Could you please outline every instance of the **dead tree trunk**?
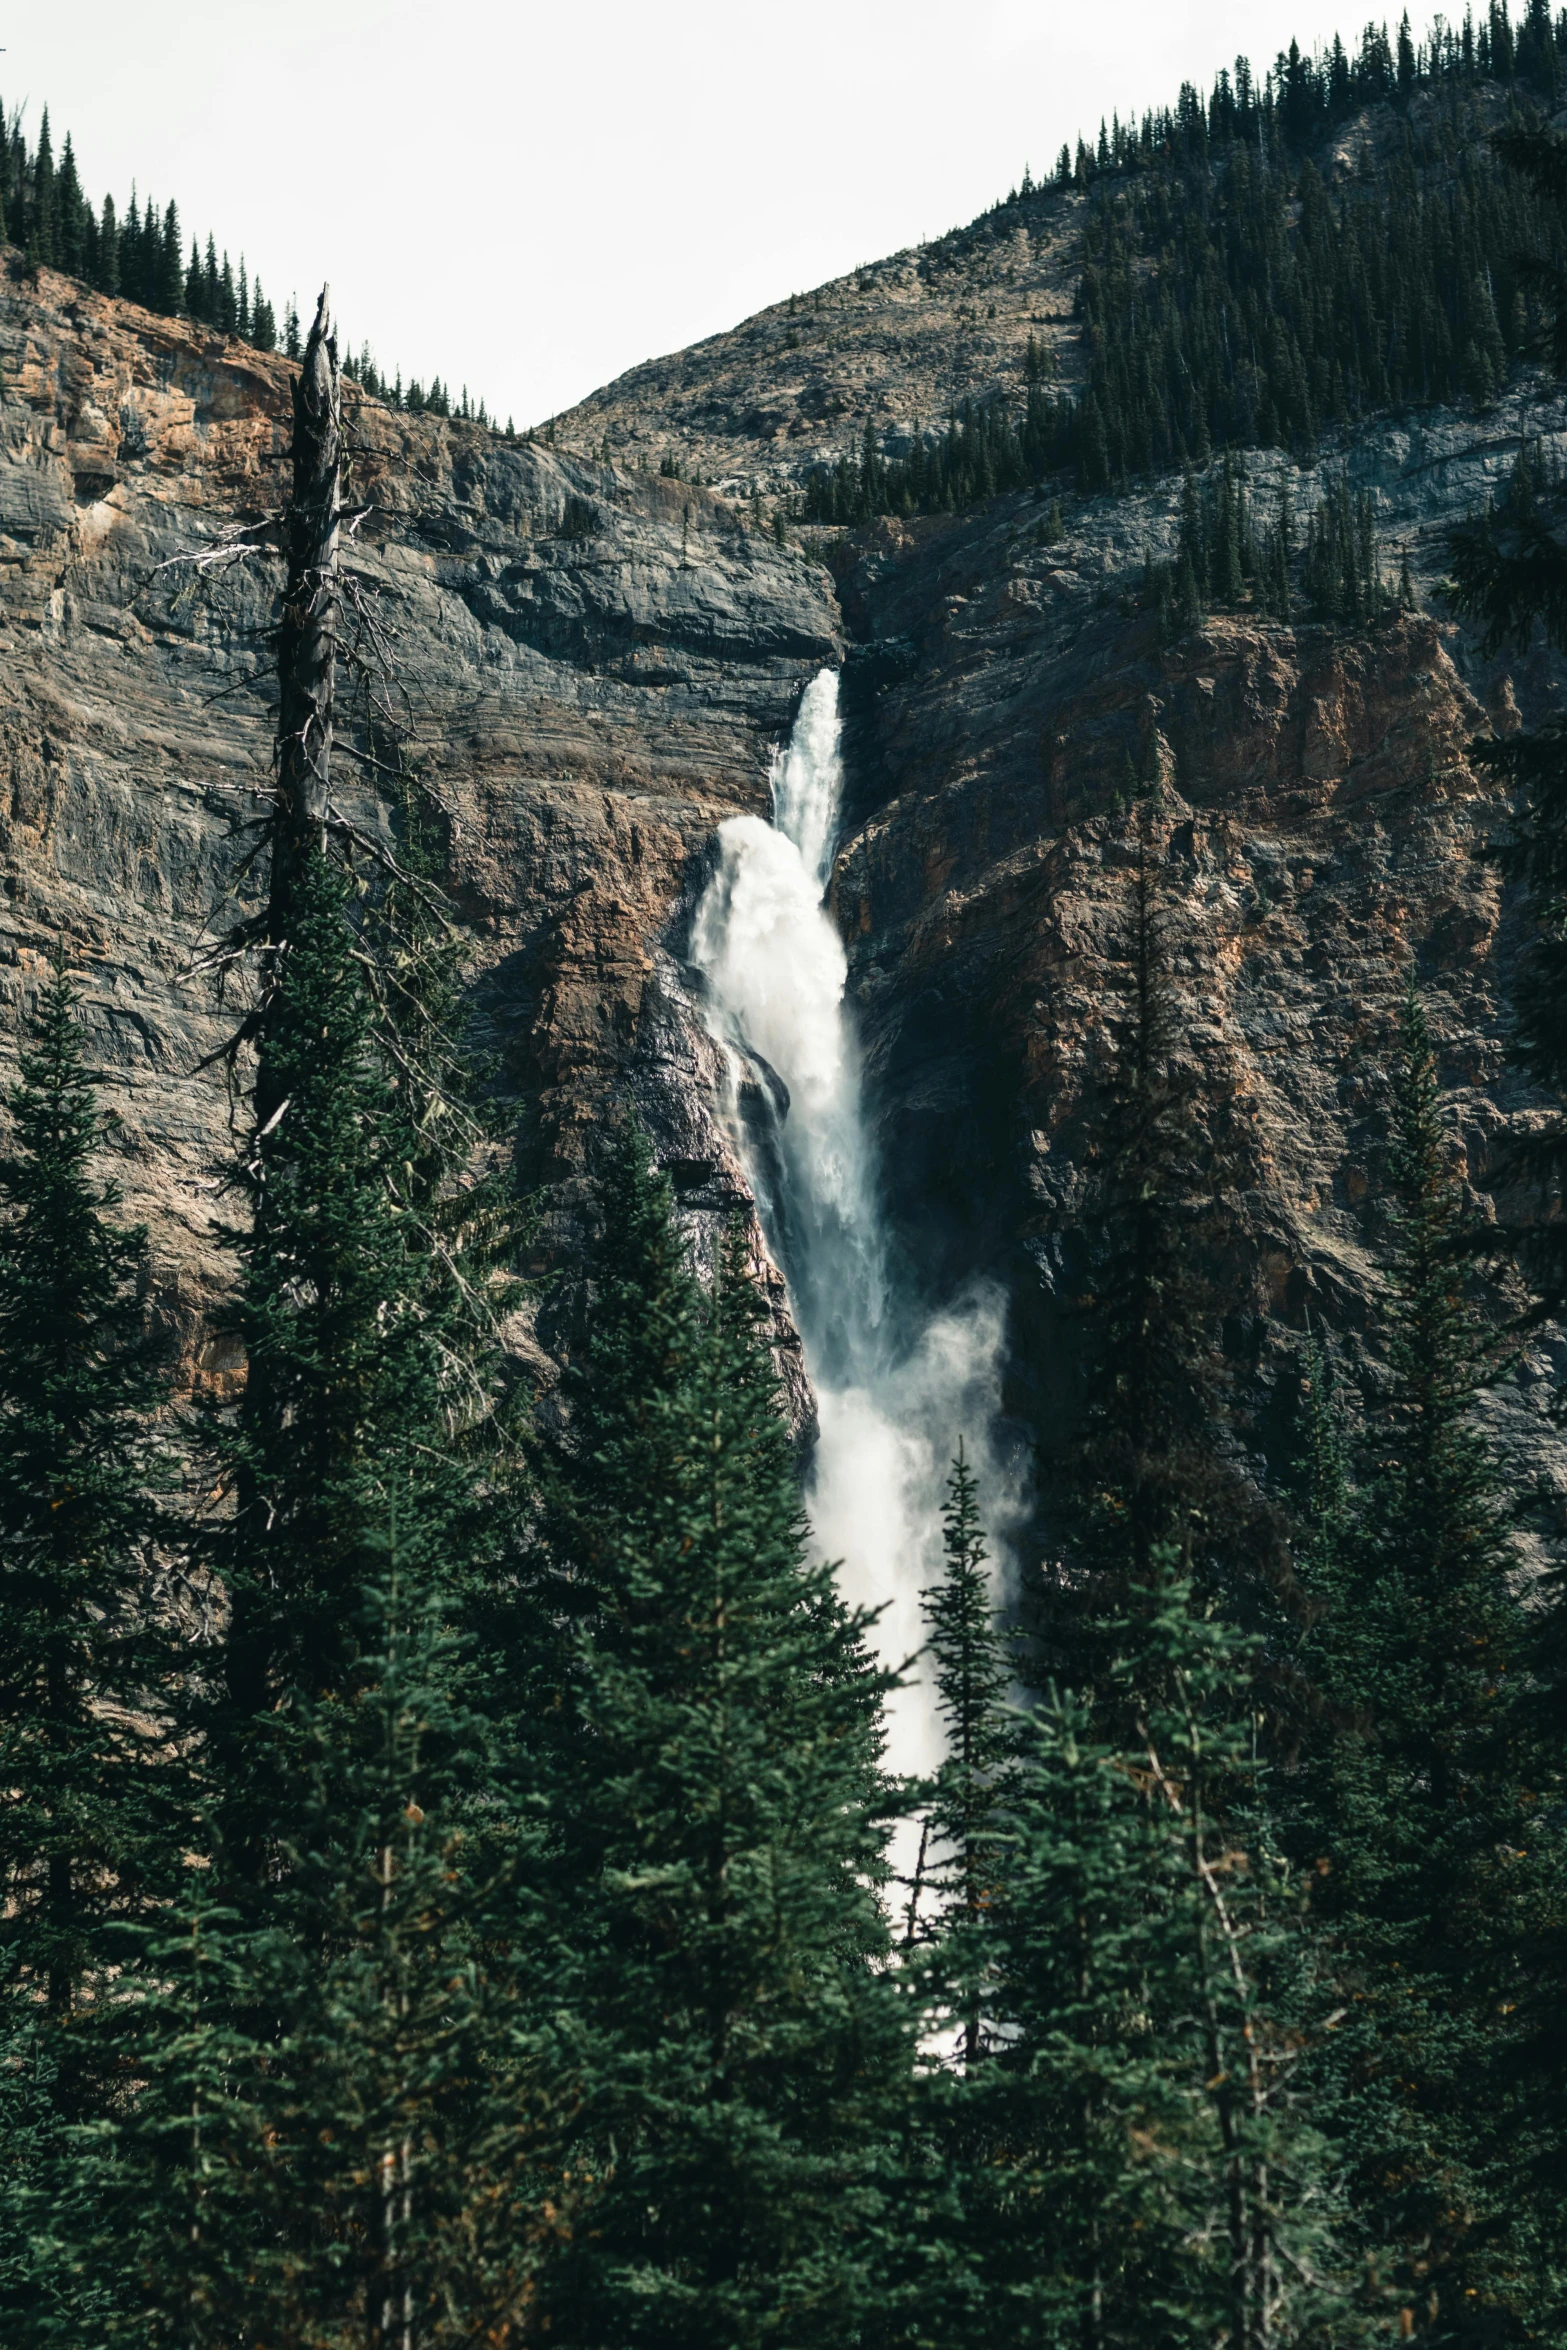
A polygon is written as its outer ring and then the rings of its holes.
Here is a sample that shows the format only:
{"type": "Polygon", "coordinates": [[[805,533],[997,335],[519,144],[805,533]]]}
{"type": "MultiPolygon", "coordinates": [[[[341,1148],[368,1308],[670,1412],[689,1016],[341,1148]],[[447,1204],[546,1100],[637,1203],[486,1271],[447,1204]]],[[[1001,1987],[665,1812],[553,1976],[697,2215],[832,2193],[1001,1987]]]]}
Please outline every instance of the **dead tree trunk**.
{"type": "MultiPolygon", "coordinates": [[[[277,646],[280,683],[276,794],[272,825],[266,987],[275,988],[288,943],[294,895],[309,857],[324,846],[332,752],[340,593],[338,569],[342,434],[341,385],[327,286],[323,287],[293,394],[293,488],[284,528],[287,575],[277,646]]],[[[264,1125],[277,1104],[263,1101],[258,1088],[258,1122],[264,1125]]]]}
{"type": "MultiPolygon", "coordinates": [[[[270,819],[270,886],[263,927],[260,995],[239,1035],[254,1042],[257,1055],[252,1105],[256,1132],[263,1137],[277,1124],[286,1104],[279,1072],[268,1047],[302,879],[311,857],[325,846],[332,742],[340,587],[338,565],[341,440],[340,382],[327,287],[323,287],[294,395],[293,494],[283,522],[287,574],[277,646],[280,681],[276,792],[270,819]]],[[[243,1725],[266,1708],[275,1646],[271,1602],[241,1584],[233,1590],[225,1666],[232,1717],[243,1725]]],[[[252,1433],[267,1426],[275,1408],[264,1361],[250,1358],[242,1416],[252,1433]]],[[[243,1833],[241,1868],[259,1880],[266,1866],[262,1825],[251,1820],[243,1833]]],[[[237,1479],[238,1524],[265,1506],[248,1466],[237,1479]]]]}

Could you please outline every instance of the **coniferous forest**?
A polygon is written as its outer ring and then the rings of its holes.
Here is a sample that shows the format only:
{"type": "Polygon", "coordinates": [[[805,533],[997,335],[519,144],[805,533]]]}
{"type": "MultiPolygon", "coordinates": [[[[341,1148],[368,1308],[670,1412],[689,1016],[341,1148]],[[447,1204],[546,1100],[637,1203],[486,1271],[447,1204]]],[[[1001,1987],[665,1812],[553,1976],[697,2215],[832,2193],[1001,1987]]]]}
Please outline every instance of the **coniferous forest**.
{"type": "MultiPolygon", "coordinates": [[[[1227,1330],[1226,1219],[1249,1143],[1183,1060],[1182,928],[1153,775],[1122,816],[1118,947],[1105,973],[1102,1113],[1082,1216],[1079,1410],[1050,1528],[998,1610],[980,1490],[955,1426],[939,1574],[923,1606],[947,1758],[923,1781],[889,1774],[873,1630],[813,1555],[764,1305],[740,1226],[699,1275],[647,1136],[629,1112],[601,1140],[561,1392],[541,1410],[501,1340],[534,1253],[487,1067],[471,1048],[442,813],[396,734],[374,627],[334,655],[342,388],[325,312],[297,345],[292,504],[278,537],[278,757],[259,908],[233,912],[221,957],[236,986],[224,1334],[243,1373],[192,1393],[147,1311],[156,1267],[110,1183],[70,951],[35,976],[0,1137],[0,2341],[66,2350],[415,2350],[544,2342],[579,2350],[1494,2350],[1567,2343],[1567,1610],[1545,1515],[1480,1408],[1532,1329],[1567,1306],[1567,731],[1545,728],[1471,746],[1517,790],[1499,858],[1533,916],[1513,978],[1517,1068],[1540,1092],[1514,1188],[1548,1204],[1516,1229],[1471,1218],[1426,1011],[1412,980],[1385,1043],[1380,1282],[1364,1385],[1312,1329],[1279,1475],[1258,1467],[1227,1330]],[[387,787],[385,839],[335,820],[325,793],[334,727],[387,787]]],[[[1235,452],[1416,399],[1483,396],[1526,348],[1567,369],[1567,142],[1525,108],[1554,98],[1559,29],[1538,0],[1526,17],[1286,63],[1061,162],[1089,204],[1090,389],[1071,407],[1036,382],[1022,431],[981,407],[899,469],[867,449],[830,487],[830,519],[963,502],[1069,463],[1092,484],[1232,453],[1204,493],[1188,473],[1177,563],[1148,585],[1176,629],[1211,595],[1352,630],[1383,609],[1369,510],[1341,487],[1299,537],[1254,529],[1235,452]],[[1434,96],[1394,167],[1330,203],[1298,152],[1361,105],[1434,96]],[[1468,111],[1497,89],[1517,98],[1481,139],[1468,111]]],[[[268,342],[265,298],[149,203],[93,214],[44,129],[3,149],[6,221],[39,261],[268,342]]],[[[1490,644],[1567,639],[1567,517],[1559,484],[1524,465],[1508,501],[1454,536],[1454,605],[1490,644]]]]}
{"type": "MultiPolygon", "coordinates": [[[[184,246],[178,204],[132,193],[122,214],[109,194],[97,209],[85,194],[69,133],[57,161],[47,108],[42,112],[36,142],[26,138],[20,109],[0,107],[0,242],[20,245],[31,268],[46,266],[166,316],[183,316],[267,353],[279,349],[296,360],[302,349],[300,322],[292,297],[280,318],[258,279],[252,282],[242,253],[236,269],[226,249],[220,256],[213,234],[184,246]]],[[[344,359],[344,371],[373,396],[412,413],[456,414],[489,424],[485,405],[454,395],[437,374],[426,387],[418,380],[384,379],[367,344],[344,359]]]]}
{"type": "Polygon", "coordinates": [[[1506,168],[1490,137],[1504,120],[1554,108],[1567,63],[1567,12],[1553,20],[1546,0],[1532,0],[1519,27],[1496,5],[1482,23],[1436,24],[1426,42],[1370,24],[1353,55],[1339,41],[1315,60],[1293,45],[1260,80],[1243,57],[1204,95],[1187,84],[1176,107],[1102,129],[1097,145],[1062,151],[1053,182],[1016,189],[968,232],[971,241],[1004,238],[1056,189],[1073,190],[1084,205],[1084,265],[1076,300],[1087,374],[1074,388],[1050,381],[1046,349],[1030,341],[1022,384],[960,402],[943,429],[897,459],[884,456],[870,431],[861,450],[811,485],[805,508],[819,522],[856,522],[874,514],[954,511],[1064,473],[1087,493],[1114,488],[1137,474],[1207,464],[1216,451],[1279,446],[1309,464],[1322,444],[1370,415],[1443,400],[1488,405],[1514,363],[1536,348],[1543,320],[1537,261],[1560,262],[1567,244],[1559,197],[1506,168]],[[1393,136],[1358,156],[1344,183],[1330,190],[1313,158],[1332,134],[1376,106],[1392,108],[1393,136]]]}

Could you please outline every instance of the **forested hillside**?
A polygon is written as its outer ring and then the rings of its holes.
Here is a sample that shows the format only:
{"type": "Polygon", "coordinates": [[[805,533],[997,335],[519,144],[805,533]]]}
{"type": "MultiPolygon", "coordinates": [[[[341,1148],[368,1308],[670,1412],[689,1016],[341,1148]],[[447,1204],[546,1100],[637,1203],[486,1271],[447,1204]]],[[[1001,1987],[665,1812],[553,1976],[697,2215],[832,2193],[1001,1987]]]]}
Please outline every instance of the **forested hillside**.
{"type": "MultiPolygon", "coordinates": [[[[1514,39],[1503,14],[1480,29],[1439,27],[1417,48],[1403,20],[1395,55],[1382,28],[1369,26],[1353,58],[1339,42],[1315,61],[1293,48],[1258,85],[1245,58],[1204,96],[1188,85],[1175,110],[1102,132],[1097,147],[1062,152],[1056,186],[1082,196],[1076,317],[1081,323],[1081,381],[1057,389],[1048,347],[1029,337],[1023,378],[966,399],[940,437],[889,463],[870,425],[863,450],[808,486],[805,511],[821,521],[949,509],[1065,471],[1083,490],[1101,491],[1136,474],[1207,463],[1216,449],[1281,446],[1306,462],[1373,412],[1462,399],[1483,411],[1540,337],[1541,313],[1533,261],[1560,261],[1565,237],[1559,206],[1501,166],[1488,137],[1505,114],[1554,99],[1557,33],[1542,0],[1514,39]]],[[[977,227],[1003,238],[1040,203],[1028,183],[977,227]]]]}
{"type": "MultiPolygon", "coordinates": [[[[0,2341],[70,2350],[412,2350],[551,2342],[568,2350],[1473,2350],[1567,2342],[1567,1628],[1559,1428],[1567,1280],[1567,753],[1552,658],[1567,650],[1567,525],[1550,380],[1567,353],[1567,136],[1549,127],[1559,26],[1531,13],[1287,60],[1082,147],[969,235],[1070,216],[1076,316],[1034,317],[1014,375],[899,450],[857,415],[853,453],[771,482],[772,532],[693,482],[511,445],[441,411],[353,447],[365,541],[346,528],[344,382],[325,298],[293,365],[225,355],[228,417],[166,428],[112,291],[203,327],[266,334],[262,294],[150,205],[85,207],[70,157],[6,134],[9,344],[54,432],[38,279],[76,269],[136,429],[73,391],[53,448],[4,462],[6,1000],[18,1056],[0,1127],[0,2341]],[[704,1017],[691,918],[720,820],[758,824],[767,754],[813,670],[843,668],[851,808],[828,892],[890,1137],[909,1258],[954,1257],[998,1196],[1016,1221],[1014,1419],[1040,1447],[1033,1512],[979,1483],[958,1423],[920,1636],[944,1753],[917,1777],[888,1765],[890,1671],[807,1523],[810,1417],[755,1199],[721,1137],[725,1050],[704,1017]],[[185,1084],[193,1052],[156,1061],[132,966],[168,930],[202,999],[219,1163],[181,1162],[222,1268],[199,1345],[168,1311],[169,1271],[114,1179],[138,1166],[106,1101],[185,1084]],[[1487,504],[1441,525],[1442,600],[1386,559],[1376,495],[1337,465],[1297,513],[1294,475],[1395,407],[1485,408],[1523,362],[1554,447],[1507,435],[1487,504]],[[1010,800],[937,763],[968,721],[951,674],[1047,665],[1019,628],[1050,592],[1087,648],[1046,717],[1008,680],[980,713],[992,765],[1015,700],[1028,756],[1010,800]],[[1284,1061],[1317,1076],[1336,1162],[1279,1207],[1284,1061]],[[982,919],[1012,958],[1022,1042],[966,1002],[982,919]],[[1070,607],[1046,574],[1092,496],[1115,557],[1070,607]],[[1164,471],[1170,559],[1143,558],[1137,477],[1164,471]],[[154,786],[110,806],[102,870],[71,864],[131,757],[154,786]],[[196,525],[172,555],[146,520],[176,469],[196,525]],[[830,576],[790,544],[799,502],[839,540],[830,576]],[[900,571],[899,523],[923,512],[931,561],[900,571]],[[226,842],[194,883],[197,800],[226,842]],[[1023,1128],[1029,1180],[987,1164],[1023,1128]],[[1506,1023],[1454,1017],[1505,986],[1506,1023]],[[986,1527],[1011,1510],[1006,1579],[986,1527]]],[[[759,1057],[742,1069],[736,1122],[790,1106],[759,1057]]]]}
{"type": "MultiPolygon", "coordinates": [[[[177,201],[160,205],[133,189],[122,214],[109,193],[98,207],[85,195],[69,132],[56,162],[48,108],[42,113],[35,143],[26,136],[21,109],[0,107],[0,239],[22,247],[29,267],[59,270],[108,295],[117,295],[168,316],[183,316],[269,353],[281,347],[293,360],[301,356],[300,322],[291,297],[280,321],[258,278],[252,286],[243,253],[236,268],[209,231],[204,245],[193,235],[186,256],[177,201]]],[[[367,343],[344,364],[367,391],[413,413],[458,414],[488,423],[484,410],[433,377],[427,389],[415,379],[405,389],[400,372],[384,384],[367,343]]]]}

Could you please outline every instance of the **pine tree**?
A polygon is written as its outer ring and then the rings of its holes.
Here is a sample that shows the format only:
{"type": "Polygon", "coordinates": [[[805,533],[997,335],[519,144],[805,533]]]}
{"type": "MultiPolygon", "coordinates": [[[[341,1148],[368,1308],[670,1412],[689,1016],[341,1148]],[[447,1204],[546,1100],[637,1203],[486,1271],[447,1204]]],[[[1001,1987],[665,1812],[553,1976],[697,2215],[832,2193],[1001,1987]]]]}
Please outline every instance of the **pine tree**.
{"type": "Polygon", "coordinates": [[[178,316],[184,307],[184,285],[181,267],[181,241],[177,206],[171,201],[165,210],[159,243],[159,253],[154,281],[148,296],[151,306],[171,316],[178,316]]]}
{"type": "Polygon", "coordinates": [[[961,1442],[948,1481],[943,1518],[943,1580],[922,1594],[940,1718],[948,1746],[923,1817],[919,1872],[911,1893],[907,1940],[923,1935],[937,1944],[936,1971],[960,2025],[962,2062],[971,2069],[980,2057],[985,2023],[980,1930],[993,1897],[1000,1858],[995,1827],[997,1813],[1007,1799],[1016,1732],[1006,1701],[1013,1669],[1009,1641],[997,1626],[975,1484],[961,1442]]]}
{"type": "Polygon", "coordinates": [[[128,2338],[162,2343],[281,2338],[419,2349],[514,2321],[536,2232],[517,2172],[529,2108],[514,1991],[525,1893],[500,1881],[526,1859],[525,1824],[500,1837],[489,1732],[457,1696],[462,1578],[454,1554],[475,1519],[471,1472],[459,1445],[469,1399],[445,1388],[453,1336],[405,1183],[406,1132],[373,1050],[374,1004],[347,915],[347,883],[318,850],[296,880],[293,933],[261,1047],[277,1110],[246,1142],[235,1179],[251,1218],[232,1238],[242,1272],[233,1325],[247,1352],[247,1381],[236,1425],[220,1412],[207,1438],[228,1508],[204,1536],[230,1605],[219,1687],[197,1697],[205,1779],[199,1888],[182,1904],[189,1922],[143,1934],[140,1993],[115,2005],[123,2073],[147,2084],[95,2177],[95,2197],[114,2217],[98,2266],[118,2279],[128,2338]]]}
{"type": "Polygon", "coordinates": [[[40,124],[39,137],[32,168],[32,199],[27,253],[30,264],[57,267],[59,262],[56,186],[48,112],[45,108],[40,124]]]}
{"type": "Polygon", "coordinates": [[[1173,1543],[1190,1571],[1258,1625],[1275,1626],[1290,1584],[1283,1522],[1237,1460],[1229,1430],[1230,1386],[1219,1342],[1223,1298],[1213,1270],[1226,1227],[1225,1195],[1243,1179],[1247,1136],[1233,1105],[1217,1103],[1182,1054],[1184,1028],[1174,970],[1175,927],[1156,812],[1140,805],[1115,1003],[1108,1034],[1092,1189],[1085,1205],[1087,1264],[1078,1303],[1083,1353],[1083,1409],[1072,1452],[1060,1555],[1039,1590],[1045,1668],[1087,1689],[1102,1625],[1123,1612],[1125,1578],[1148,1582],[1156,1550],[1173,1543]]]}
{"type": "Polygon", "coordinates": [[[73,2132],[113,2107],[115,2058],[102,2027],[103,2001],[126,1960],[125,1934],[166,1899],[186,1825],[184,1774],[167,1746],[175,1658],[163,1626],[156,1570],[158,1470],[152,1429],[164,1395],[159,1351],[146,1323],[146,1236],[112,1220],[119,1194],[91,1174],[104,1134],[81,1049],[77,1000],[62,950],[57,954],[21,1053],[21,1083],[7,1099],[13,1134],[0,1167],[0,1775],[0,2243],[0,2332],[69,2343],[102,2318],[98,2279],[81,2273],[81,2245],[63,2225],[62,2206],[77,2169],[73,2132]]]}
{"type": "Polygon", "coordinates": [[[153,1419],[164,1396],[157,1344],[146,1323],[146,1235],[111,1220],[119,1193],[90,1174],[103,1134],[81,1048],[77,999],[62,949],[57,955],[21,1056],[21,1085],[8,1098],[13,1144],[0,1166],[0,1681],[0,1940],[7,1988],[43,1993],[51,2017],[69,2019],[84,1979],[105,1964],[105,1922],[150,1899],[173,1822],[163,1797],[171,1773],[154,1770],[168,1697],[156,1617],[153,1419]]]}
{"type": "Polygon", "coordinates": [[[112,196],[104,196],[97,246],[97,264],[94,281],[100,291],[111,296],[117,295],[121,289],[120,235],[112,196]]]}
{"type": "Polygon", "coordinates": [[[67,134],[55,187],[58,264],[65,272],[74,276],[83,276],[86,250],[85,233],[89,219],[79,181],[71,137],[67,134]]]}
{"type": "Polygon", "coordinates": [[[636,1254],[659,1269],[644,1318],[623,1282],[628,1236],[608,1236],[596,1272],[615,1330],[603,1352],[604,1379],[581,1436],[591,1609],[583,1625],[576,1706],[582,1747],[562,1809],[571,1846],[572,2004],[578,2016],[580,2117],[572,2172],[595,2183],[543,2289],[552,2330],[580,2344],[734,2345],[855,2340],[872,2315],[887,2111],[905,2060],[894,1992],[878,1968],[888,1937],[874,1890],[883,1873],[876,1760],[881,1679],[864,1661],[862,1623],[841,1608],[828,1570],[807,1564],[793,1459],[740,1236],[730,1236],[710,1300],[675,1265],[666,1185],[652,1180],[636,1137],[620,1149],[610,1192],[636,1205],[636,1254]],[[601,1508],[629,1471],[641,1485],[626,1519],[601,1508]]]}
{"type": "MultiPolygon", "coordinates": [[[[509,2329],[526,2303],[539,2242],[545,2241],[524,2168],[538,2124],[530,2048],[520,2027],[513,1936],[521,1911],[482,1829],[495,1786],[487,1726],[459,1698],[462,1651],[447,1629],[440,1550],[403,1540],[393,1491],[382,1524],[366,1535],[372,1580],[359,1595],[360,1647],[336,1686],[278,1712],[269,1725],[278,1777],[298,1790],[278,1837],[274,1896],[248,1923],[195,1895],[189,1922],[150,1954],[158,1991],[134,2018],[137,2053],[149,2079],[102,2186],[111,2210],[104,2258],[131,2256],[123,2287],[126,2337],[139,2343],[280,2339],[416,2350],[509,2329]]],[[[525,1863],[526,1837],[513,1835],[506,1856],[513,1872],[525,1863]]]]}
{"type": "Polygon", "coordinates": [[[1339,2218],[1330,2158],[1299,2089],[1300,2052],[1317,2007],[1298,1900],[1271,1847],[1255,1754],[1252,1646],[1205,1612],[1171,1551],[1158,1553],[1158,1587],[1117,1631],[1120,1734],[1105,1737],[1100,1706],[1052,1688],[1026,1727],[1014,1794],[1004,1816],[1005,1886],[991,1923],[998,2038],[973,2098],[977,2155],[963,2183],[971,2251],[981,2282],[972,2302],[973,2340],[1071,2345],[1277,2344],[1358,2339],[1334,2241],[1339,2218]]]}
{"type": "Polygon", "coordinates": [[[1357,2235],[1386,2288],[1406,2296],[1406,2331],[1448,2343],[1542,2309],[1539,2199],[1518,2194],[1519,2172],[1538,2148],[1539,2122],[1528,2097],[1509,2096],[1529,1947],[1559,1874],[1558,1841],[1525,1784],[1516,1687],[1525,1631],[1505,1513],[1505,1474],[1475,1420],[1475,1400],[1494,1372],[1484,1327],[1464,1293],[1472,1271],[1426,1017],[1411,988],[1403,1014],[1389,1169],[1395,1246],[1387,1329],[1389,1383],[1372,1420],[1370,1470],[1351,1523],[1324,1529],[1325,1612],[1309,1643],[1315,1672],[1336,1708],[1307,1770],[1306,1858],[1319,1870],[1315,1907],[1327,1935],[1344,2015],[1324,2059],[1334,2129],[1351,2163],[1357,2235]]]}
{"type": "Polygon", "coordinates": [[[225,1860],[236,1901],[248,1882],[258,1898],[272,1876],[267,1850],[289,1803],[264,1731],[284,1691],[308,1699],[337,1683],[359,1649],[359,1597],[369,1581],[364,1542],[394,1489],[403,1509],[444,1513],[462,1506],[462,1475],[433,1433],[446,1418],[441,1369],[443,1329],[433,1302],[419,1219],[399,1204],[403,1122],[374,1055],[374,1005],[346,915],[347,883],[317,850],[295,884],[291,943],[263,1041],[258,1091],[277,1106],[246,1149],[233,1178],[251,1216],[230,1238],[242,1272],[232,1328],[244,1347],[248,1373],[237,1429],[213,1431],[233,1514],[212,1529],[213,1556],[229,1594],[230,1617],[216,1735],[226,1756],[225,1860]]]}

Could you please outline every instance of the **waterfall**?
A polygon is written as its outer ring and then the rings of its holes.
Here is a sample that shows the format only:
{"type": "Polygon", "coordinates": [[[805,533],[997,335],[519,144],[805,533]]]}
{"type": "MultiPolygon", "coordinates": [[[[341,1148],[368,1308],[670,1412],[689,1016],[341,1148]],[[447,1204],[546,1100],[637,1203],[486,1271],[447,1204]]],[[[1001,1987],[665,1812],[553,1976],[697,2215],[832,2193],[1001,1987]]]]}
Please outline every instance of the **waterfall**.
{"type": "MultiPolygon", "coordinates": [[[[772,823],[741,815],[720,826],[718,865],[695,914],[691,958],[705,976],[707,1019],[730,1069],[729,1109],[771,1249],[784,1272],[818,1408],[819,1433],[805,1499],[819,1555],[838,1560],[845,1599],[880,1612],[876,1642],[883,1660],[896,1669],[918,1653],[924,1637],[919,1594],[941,1571],[940,1511],[949,1461],[961,1434],[978,1476],[997,1550],[1019,1500],[996,1441],[1005,1304],[994,1284],[975,1284],[940,1310],[925,1309],[894,1273],[865,1105],[860,1057],[845,994],[848,960],[825,903],[840,822],[843,778],[837,672],[824,670],[807,687],[788,746],[774,758],[772,823]]],[[[918,1669],[888,1707],[888,1763],[895,1771],[927,1770],[942,1747],[931,1688],[918,1669]]]]}

